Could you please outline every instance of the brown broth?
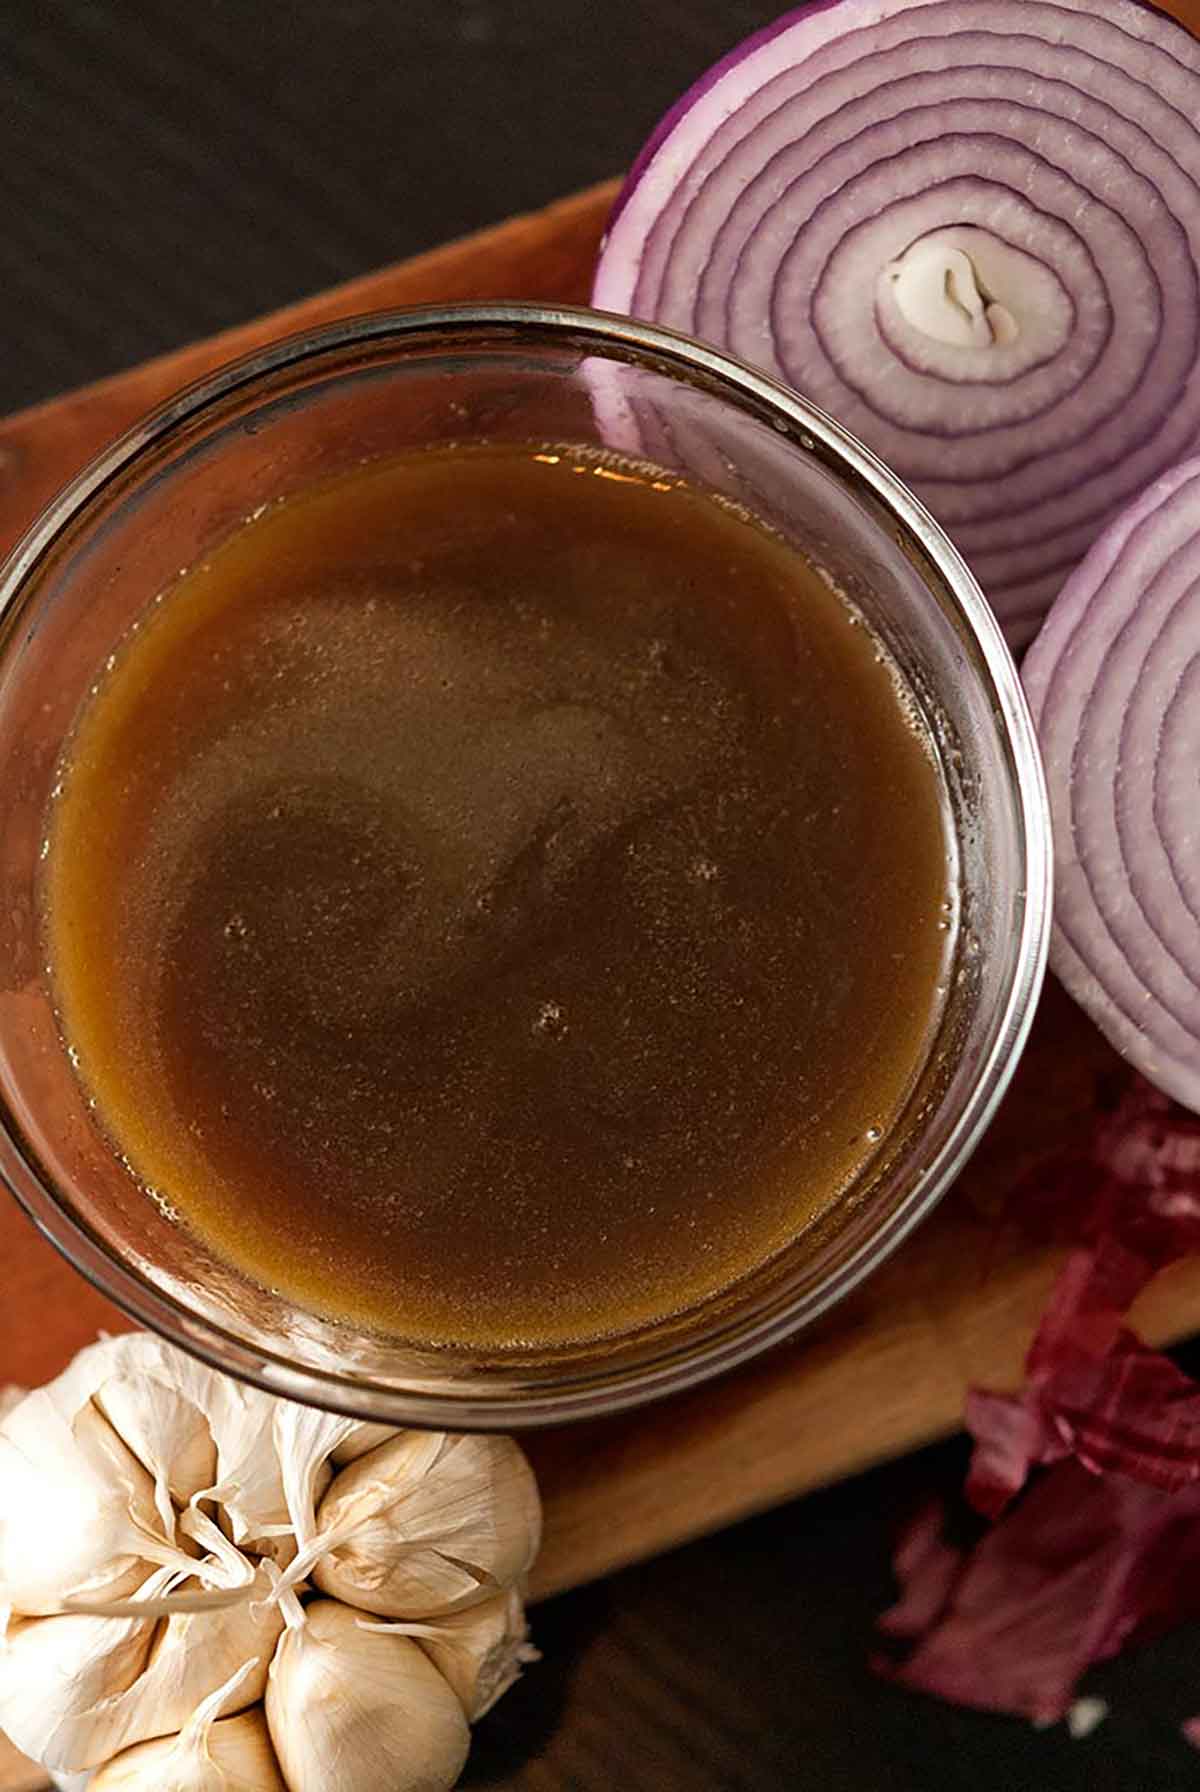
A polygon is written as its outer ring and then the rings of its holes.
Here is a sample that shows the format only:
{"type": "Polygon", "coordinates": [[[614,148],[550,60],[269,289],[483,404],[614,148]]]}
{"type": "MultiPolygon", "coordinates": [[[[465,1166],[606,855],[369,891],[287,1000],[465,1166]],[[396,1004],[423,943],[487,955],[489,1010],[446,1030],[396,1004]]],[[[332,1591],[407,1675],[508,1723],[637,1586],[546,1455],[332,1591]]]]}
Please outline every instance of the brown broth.
{"type": "Polygon", "coordinates": [[[730,1284],[789,1243],[855,1179],[895,1120],[930,1047],[948,938],[949,852],[937,760],[873,635],[794,550],[747,517],[679,482],[571,451],[430,452],[361,470],[260,514],[157,600],[116,656],[78,720],[50,816],[43,910],[64,1038],[115,1147],[147,1190],[228,1260],[303,1304],[430,1345],[545,1346],[619,1332],[681,1310],[730,1284]]]}

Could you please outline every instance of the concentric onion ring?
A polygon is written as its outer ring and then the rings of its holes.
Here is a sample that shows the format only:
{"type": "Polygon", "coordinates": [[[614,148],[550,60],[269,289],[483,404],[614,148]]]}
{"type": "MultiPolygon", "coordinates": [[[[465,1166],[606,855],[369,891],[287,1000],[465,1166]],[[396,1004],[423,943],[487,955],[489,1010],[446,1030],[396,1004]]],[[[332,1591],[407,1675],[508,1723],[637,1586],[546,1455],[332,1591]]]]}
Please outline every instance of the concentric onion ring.
{"type": "Polygon", "coordinates": [[[1066,575],[1109,521],[1152,480],[1200,443],[1200,44],[1166,16],[1131,0],[822,0],[751,39],[695,85],[651,137],[617,204],[596,277],[593,302],[708,338],[788,382],[855,432],[917,490],[969,559],[1015,646],[1029,640],[1066,575]]]}
{"type": "Polygon", "coordinates": [[[1118,1049],[1166,1093],[1200,1112],[1200,458],[1168,472],[1104,534],[1064,587],[1024,665],[1024,678],[1044,752],[1056,838],[1056,910],[1050,962],[1063,981],[1118,1049]]]}

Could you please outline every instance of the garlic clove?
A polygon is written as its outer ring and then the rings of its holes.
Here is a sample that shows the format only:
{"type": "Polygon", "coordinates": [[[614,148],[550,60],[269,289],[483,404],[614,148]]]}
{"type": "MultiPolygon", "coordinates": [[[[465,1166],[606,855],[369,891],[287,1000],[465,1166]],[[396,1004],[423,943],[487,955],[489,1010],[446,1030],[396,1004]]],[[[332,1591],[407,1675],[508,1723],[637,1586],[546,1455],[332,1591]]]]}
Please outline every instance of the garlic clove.
{"type": "Polygon", "coordinates": [[[210,1757],[223,1773],[226,1792],[288,1792],[269,1735],[265,1712],[260,1704],[240,1716],[221,1720],[209,1731],[208,1746],[210,1757]]]}
{"type": "Polygon", "coordinates": [[[459,1698],[470,1723],[485,1715],[516,1682],[524,1666],[541,1658],[530,1642],[522,1595],[513,1586],[489,1600],[462,1611],[450,1613],[432,1621],[433,1635],[420,1639],[422,1647],[459,1698]]]}
{"type": "Polygon", "coordinates": [[[102,1384],[95,1397],[96,1406],[141,1461],[154,1475],[156,1504],[165,1534],[170,1535],[177,1505],[185,1505],[195,1492],[210,1485],[215,1477],[216,1451],[205,1415],[189,1401],[157,1379],[148,1376],[139,1383],[117,1376],[102,1384]]]}
{"type": "Polygon", "coordinates": [[[87,1792],[287,1792],[271,1743],[261,1706],[214,1723],[208,1733],[204,1756],[181,1746],[182,1736],[141,1743],[111,1759],[91,1778],[87,1792]]]}
{"type": "Polygon", "coordinates": [[[332,1451],[331,1460],[335,1468],[345,1466],[382,1444],[401,1434],[398,1427],[367,1421],[357,1421],[332,1451]]]}
{"type": "MultiPolygon", "coordinates": [[[[132,1744],[178,1730],[201,1702],[252,1657],[257,1664],[239,1688],[233,1710],[255,1702],[263,1695],[268,1663],[283,1626],[283,1615],[271,1600],[271,1573],[262,1567],[237,1604],[215,1611],[177,1613],[157,1622],[81,1616],[47,1618],[19,1628],[0,1662],[0,1688],[4,1688],[0,1725],[26,1754],[57,1770],[92,1767],[132,1744]],[[120,1671],[106,1682],[104,1644],[119,1636],[124,1625],[143,1642],[140,1662],[129,1672],[132,1655],[119,1659],[120,1671]]],[[[166,1589],[172,1575],[156,1576],[144,1589],[151,1598],[166,1589]]]]}
{"type": "Polygon", "coordinates": [[[155,1478],[157,1503],[163,1516],[172,1504],[182,1507],[216,1478],[216,1447],[207,1414],[217,1374],[148,1334],[136,1333],[113,1341],[112,1372],[96,1387],[94,1401],[133,1452],[155,1478]]]}
{"type": "Polygon", "coordinates": [[[374,1633],[359,1628],[359,1613],[336,1601],[318,1599],[304,1610],[302,1622],[288,1628],[271,1663],[265,1702],[268,1729],[289,1792],[437,1792],[448,1792],[459,1776],[469,1749],[469,1730],[457,1697],[419,1647],[405,1636],[374,1633]]]}
{"type": "Polygon", "coordinates": [[[262,1708],[258,1705],[236,1717],[222,1719],[221,1714],[258,1664],[246,1663],[202,1701],[177,1736],[144,1742],[112,1758],[93,1778],[89,1792],[287,1792],[272,1749],[262,1708]]]}
{"type": "Polygon", "coordinates": [[[116,1596],[134,1591],[158,1563],[186,1567],[190,1557],[175,1546],[164,1529],[152,1478],[90,1400],[77,1410],[55,1382],[26,1396],[0,1423],[0,1601],[23,1615],[46,1615],[60,1610],[68,1596],[90,1594],[116,1596]]]}
{"type": "Polygon", "coordinates": [[[69,1615],[18,1620],[9,1625],[0,1662],[0,1727],[23,1753],[49,1767],[63,1769],[84,1766],[75,1715],[124,1694],[144,1671],[154,1639],[154,1621],[69,1615]]]}
{"type": "Polygon", "coordinates": [[[257,1664],[241,1686],[230,1709],[237,1710],[260,1699],[266,1682],[267,1666],[283,1626],[282,1615],[270,1599],[271,1581],[263,1569],[237,1605],[213,1612],[183,1613],[166,1618],[158,1629],[145,1671],[122,1698],[98,1707],[91,1717],[88,1766],[133,1743],[181,1728],[198,1705],[237,1668],[254,1657],[257,1664]]]}
{"type": "Polygon", "coordinates": [[[136,1332],[103,1339],[81,1351],[51,1386],[64,1412],[75,1412],[93,1400],[154,1479],[160,1491],[159,1508],[169,1531],[169,1499],[181,1505],[212,1480],[215,1470],[215,1447],[205,1414],[220,1376],[150,1332],[136,1332]]]}
{"type": "Polygon", "coordinates": [[[311,1578],[324,1593],[381,1616],[420,1618],[476,1604],[521,1578],[533,1563],[540,1539],[540,1503],[534,1478],[521,1449],[508,1437],[403,1432],[338,1472],[318,1511],[319,1533],[331,1536],[331,1547],[315,1562],[311,1578]]]}
{"type": "Polygon", "coordinates": [[[522,1597],[515,1585],[474,1606],[416,1623],[361,1620],[361,1627],[410,1635],[424,1650],[460,1700],[469,1723],[474,1723],[495,1705],[519,1677],[523,1666],[540,1658],[538,1651],[531,1645],[522,1597]]]}

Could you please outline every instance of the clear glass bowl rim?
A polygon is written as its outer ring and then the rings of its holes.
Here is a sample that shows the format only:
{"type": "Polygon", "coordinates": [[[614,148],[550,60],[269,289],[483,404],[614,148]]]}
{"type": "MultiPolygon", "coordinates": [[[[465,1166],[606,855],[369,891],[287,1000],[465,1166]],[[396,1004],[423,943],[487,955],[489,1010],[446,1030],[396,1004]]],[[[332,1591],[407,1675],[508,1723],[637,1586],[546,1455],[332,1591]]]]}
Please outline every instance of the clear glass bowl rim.
{"type": "Polygon", "coordinates": [[[1045,972],[1052,908],[1052,859],[1049,805],[1036,735],[1012,657],[975,578],[941,526],[893,473],[841,425],[789,388],[706,343],[661,327],[580,306],[500,302],[411,307],[356,316],[287,337],[244,355],[180,390],[98,454],[45,508],[0,567],[0,623],[45,554],[117,477],[182,426],[239,391],[338,351],[408,340],[470,352],[471,340],[493,334],[608,354],[717,382],[729,401],[746,403],[804,451],[820,450],[849,483],[860,485],[923,550],[957,605],[991,681],[1012,757],[1024,856],[1024,900],[1003,1014],[959,1120],[926,1174],[868,1238],[822,1282],[748,1324],[736,1316],[710,1337],[665,1343],[661,1356],[606,1372],[603,1360],[584,1374],[571,1364],[559,1387],[539,1368],[534,1386],[484,1394],[384,1385],[354,1372],[320,1368],[252,1345],[158,1288],[98,1239],[33,1165],[0,1116],[0,1177],[37,1227],[76,1270],[133,1319],[217,1368],[279,1395],[357,1417],[462,1430],[520,1429],[610,1415],[679,1392],[736,1367],[806,1326],[843,1298],[887,1259],[940,1200],[975,1149],[1003,1096],[1028,1036],[1045,972]]]}

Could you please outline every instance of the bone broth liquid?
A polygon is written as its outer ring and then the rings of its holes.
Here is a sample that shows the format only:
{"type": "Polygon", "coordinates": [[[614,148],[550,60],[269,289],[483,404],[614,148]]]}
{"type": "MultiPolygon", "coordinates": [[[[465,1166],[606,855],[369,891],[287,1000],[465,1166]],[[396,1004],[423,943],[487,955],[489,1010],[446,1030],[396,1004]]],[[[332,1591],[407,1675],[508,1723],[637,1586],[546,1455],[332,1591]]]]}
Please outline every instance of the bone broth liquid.
{"type": "Polygon", "coordinates": [[[949,843],[937,758],[873,635],[794,550],[746,516],[673,478],[573,452],[509,448],[426,452],[361,470],[260,513],[156,600],[115,656],[75,724],[48,825],[43,914],[64,1039],[115,1150],[152,1197],[243,1271],[311,1308],[430,1345],[550,1347],[625,1331],[679,1311],[732,1283],[791,1242],[850,1184],[892,1125],[930,1049],[948,941],[949,843]]]}

